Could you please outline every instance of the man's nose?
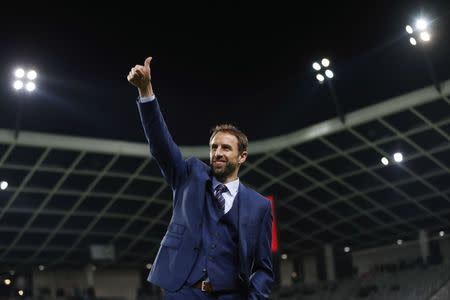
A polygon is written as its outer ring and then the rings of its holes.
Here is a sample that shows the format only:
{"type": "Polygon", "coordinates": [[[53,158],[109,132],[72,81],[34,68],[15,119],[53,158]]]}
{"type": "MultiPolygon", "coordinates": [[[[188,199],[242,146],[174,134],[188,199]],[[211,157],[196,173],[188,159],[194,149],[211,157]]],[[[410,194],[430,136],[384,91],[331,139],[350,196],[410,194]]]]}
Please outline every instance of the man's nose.
{"type": "Polygon", "coordinates": [[[222,155],[222,151],[220,147],[216,149],[215,154],[216,157],[221,157],[222,155]]]}

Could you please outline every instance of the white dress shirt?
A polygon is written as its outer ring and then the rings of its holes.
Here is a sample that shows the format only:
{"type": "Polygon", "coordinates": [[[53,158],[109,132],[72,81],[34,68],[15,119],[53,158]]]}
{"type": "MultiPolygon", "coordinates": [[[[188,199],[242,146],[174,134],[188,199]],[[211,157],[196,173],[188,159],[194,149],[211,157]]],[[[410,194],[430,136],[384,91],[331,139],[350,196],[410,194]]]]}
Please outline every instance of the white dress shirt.
{"type": "MultiPolygon", "coordinates": [[[[236,196],[238,192],[239,184],[239,178],[236,179],[236,180],[226,183],[227,191],[222,194],[225,200],[225,204],[224,211],[225,214],[230,210],[232,206],[236,196]]],[[[218,185],[223,183],[218,181],[214,176],[212,182],[212,187],[213,195],[215,189],[218,185]]]]}

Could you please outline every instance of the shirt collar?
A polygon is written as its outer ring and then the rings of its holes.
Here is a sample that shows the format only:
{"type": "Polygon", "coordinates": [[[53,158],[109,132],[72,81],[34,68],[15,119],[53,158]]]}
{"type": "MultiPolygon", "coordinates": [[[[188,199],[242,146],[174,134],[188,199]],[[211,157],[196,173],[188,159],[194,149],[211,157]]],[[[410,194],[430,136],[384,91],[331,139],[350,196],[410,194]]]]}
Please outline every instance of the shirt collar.
{"type": "MultiPolygon", "coordinates": [[[[236,180],[229,182],[225,184],[228,190],[232,197],[235,197],[238,191],[239,185],[239,178],[236,179],[236,180]]],[[[217,186],[222,183],[217,180],[213,175],[212,178],[212,182],[213,192],[217,186]]]]}

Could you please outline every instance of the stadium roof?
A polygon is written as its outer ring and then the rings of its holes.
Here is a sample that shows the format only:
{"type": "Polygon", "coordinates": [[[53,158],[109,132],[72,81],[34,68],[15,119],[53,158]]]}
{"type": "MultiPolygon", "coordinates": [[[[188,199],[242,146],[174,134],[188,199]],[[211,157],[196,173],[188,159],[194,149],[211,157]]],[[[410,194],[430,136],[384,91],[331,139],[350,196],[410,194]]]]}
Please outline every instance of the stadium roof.
{"type": "MultiPolygon", "coordinates": [[[[440,92],[435,85],[412,91],[348,114],[344,125],[337,117],[283,136],[256,141],[250,144],[250,156],[240,175],[241,180],[264,195],[271,195],[275,198],[281,251],[296,254],[313,253],[328,242],[337,247],[351,246],[353,250],[394,243],[398,239],[417,239],[419,229],[429,230],[431,236],[442,230],[450,231],[450,110],[450,79],[439,84],[440,92]],[[392,157],[397,151],[403,154],[403,162],[395,162],[392,157]],[[388,166],[381,163],[382,156],[389,160],[388,166]]],[[[116,259],[103,265],[126,266],[141,266],[152,261],[171,216],[171,190],[164,182],[154,160],[150,157],[146,144],[115,140],[107,140],[22,131],[15,140],[13,130],[3,128],[0,132],[0,180],[8,181],[8,187],[0,192],[0,265],[5,266],[79,266],[90,262],[90,245],[114,245],[116,259]]],[[[196,156],[208,162],[208,148],[204,146],[181,147],[185,157],[196,156]]]]}

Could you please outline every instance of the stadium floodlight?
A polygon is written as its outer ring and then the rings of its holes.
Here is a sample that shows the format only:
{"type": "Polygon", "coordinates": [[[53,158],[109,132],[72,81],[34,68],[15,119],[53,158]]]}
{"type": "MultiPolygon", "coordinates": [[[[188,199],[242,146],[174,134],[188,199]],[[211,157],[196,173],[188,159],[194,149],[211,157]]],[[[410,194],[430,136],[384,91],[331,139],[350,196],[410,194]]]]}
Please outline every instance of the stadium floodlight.
{"type": "Polygon", "coordinates": [[[36,88],[36,86],[34,82],[27,82],[27,84],[25,86],[26,90],[30,92],[34,91],[36,88]]]}
{"type": "Polygon", "coordinates": [[[338,116],[343,124],[345,123],[345,118],[343,113],[333,85],[330,79],[334,78],[334,72],[330,69],[331,61],[327,58],[323,58],[319,61],[321,62],[317,61],[313,62],[312,67],[316,73],[316,78],[321,85],[326,81],[335,106],[336,112],[338,116]]]}
{"type": "Polygon", "coordinates": [[[321,70],[321,65],[319,63],[315,62],[314,61],[313,65],[312,65],[314,70],[319,71],[321,70]]]}
{"type": "Polygon", "coordinates": [[[444,231],[440,231],[439,234],[440,237],[444,237],[445,233],[444,231]]]}
{"type": "Polygon", "coordinates": [[[32,69],[28,70],[24,70],[24,69],[20,67],[14,70],[14,72],[15,81],[13,83],[13,88],[18,91],[23,89],[25,86],[25,89],[29,92],[35,91],[36,85],[34,81],[37,77],[37,73],[36,71],[32,69]]]}
{"type": "Polygon", "coordinates": [[[422,30],[422,31],[427,29],[428,28],[428,24],[427,20],[423,18],[420,18],[416,20],[416,24],[415,25],[416,29],[421,30],[422,30]]]}
{"type": "Polygon", "coordinates": [[[389,160],[385,157],[382,157],[381,159],[381,163],[386,166],[389,164],[389,160]]]}
{"type": "Polygon", "coordinates": [[[330,64],[330,63],[329,59],[325,58],[324,57],[321,61],[321,63],[324,67],[328,67],[330,64]]]}
{"type": "Polygon", "coordinates": [[[22,80],[16,80],[15,82],[14,80],[13,87],[15,90],[19,90],[23,88],[24,84],[22,80]]]}
{"type": "MultiPolygon", "coordinates": [[[[36,85],[35,81],[38,76],[36,70],[32,69],[27,70],[21,67],[15,69],[13,73],[14,75],[14,80],[12,85],[14,89],[18,92],[24,90],[30,94],[36,90],[36,85]]],[[[23,101],[22,97],[17,100],[19,101],[18,106],[16,118],[16,122],[15,137],[17,140],[20,129],[23,101]]]]}
{"type": "Polygon", "coordinates": [[[425,17],[421,17],[414,22],[414,26],[410,25],[406,25],[405,29],[408,34],[410,44],[419,48],[420,48],[426,62],[429,73],[433,83],[437,91],[441,94],[441,85],[437,74],[436,69],[428,52],[428,45],[432,38],[431,29],[432,22],[428,21],[425,17]]]}
{"type": "Polygon", "coordinates": [[[330,70],[328,68],[325,72],[326,77],[331,79],[332,78],[334,77],[334,73],[330,70]]]}
{"type": "Polygon", "coordinates": [[[317,80],[322,83],[325,79],[325,77],[321,74],[317,74],[316,77],[317,80]]]}
{"type": "Polygon", "coordinates": [[[37,72],[35,70],[31,70],[27,72],[27,78],[30,80],[35,80],[37,77],[37,72]]]}
{"type": "Polygon", "coordinates": [[[344,250],[346,253],[350,252],[350,247],[346,246],[345,248],[344,246],[344,250]]]}
{"type": "Polygon", "coordinates": [[[23,68],[18,68],[14,71],[15,77],[19,79],[24,77],[25,76],[25,72],[23,68]]]}
{"type": "Polygon", "coordinates": [[[403,161],[403,157],[402,153],[398,152],[397,152],[395,153],[394,153],[393,157],[395,162],[401,162],[403,161]]]}
{"type": "Polygon", "coordinates": [[[425,19],[423,18],[416,19],[415,26],[407,25],[405,28],[406,32],[410,35],[410,39],[409,40],[411,44],[411,45],[416,46],[418,42],[422,42],[426,43],[430,41],[431,39],[431,35],[429,31],[428,30],[429,26],[429,22],[425,19]]]}
{"type": "Polygon", "coordinates": [[[0,190],[6,190],[6,189],[8,186],[8,182],[6,181],[1,181],[0,184],[0,190]]]}
{"type": "Polygon", "coordinates": [[[325,76],[330,79],[333,78],[334,75],[332,71],[328,68],[330,65],[330,60],[327,58],[322,58],[320,62],[314,62],[312,65],[313,69],[319,74],[316,74],[316,79],[321,83],[323,83],[325,79],[325,76]],[[321,72],[322,70],[323,72],[323,73],[321,72]],[[330,76],[331,74],[331,78],[330,76]]]}

